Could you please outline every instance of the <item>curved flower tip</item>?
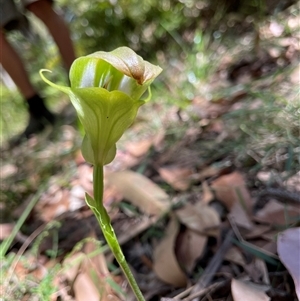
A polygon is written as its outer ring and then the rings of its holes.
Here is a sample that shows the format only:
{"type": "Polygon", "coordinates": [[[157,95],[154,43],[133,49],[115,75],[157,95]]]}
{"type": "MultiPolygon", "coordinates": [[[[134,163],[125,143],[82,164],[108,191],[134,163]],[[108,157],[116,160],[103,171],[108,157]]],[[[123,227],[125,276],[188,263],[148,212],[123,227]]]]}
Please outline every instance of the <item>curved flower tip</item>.
{"type": "Polygon", "coordinates": [[[70,89],[69,87],[65,87],[63,86],[57,85],[53,83],[45,77],[43,73],[45,72],[52,73],[52,71],[47,69],[41,69],[39,72],[39,73],[41,77],[46,83],[55,88],[62,91],[63,92],[68,94],[68,93],[70,89]]]}
{"type": "Polygon", "coordinates": [[[126,75],[136,80],[141,86],[150,80],[154,80],[163,70],[158,66],[153,65],[148,62],[143,60],[143,58],[138,55],[131,49],[127,47],[120,47],[108,53],[102,52],[96,52],[94,55],[106,61],[112,65],[118,70],[122,72],[126,75]]]}
{"type": "Polygon", "coordinates": [[[140,100],[142,96],[156,77],[161,73],[162,69],[144,60],[128,47],[121,47],[109,52],[99,51],[87,56],[81,57],[75,60],[71,66],[70,75],[71,88],[57,85],[45,78],[43,72],[49,70],[41,70],[40,73],[43,80],[52,86],[68,94],[84,127],[85,135],[82,146],[82,153],[86,160],[94,165],[98,164],[103,165],[110,163],[114,158],[116,153],[116,142],[120,139],[124,132],[133,122],[136,116],[138,109],[145,102],[140,100]]]}
{"type": "Polygon", "coordinates": [[[145,61],[131,49],[127,47],[121,47],[109,52],[99,51],[84,57],[81,57],[75,60],[70,71],[70,80],[72,88],[95,87],[101,87],[111,91],[117,90],[125,93],[135,99],[139,99],[145,93],[152,82],[162,71],[160,67],[145,61]]]}

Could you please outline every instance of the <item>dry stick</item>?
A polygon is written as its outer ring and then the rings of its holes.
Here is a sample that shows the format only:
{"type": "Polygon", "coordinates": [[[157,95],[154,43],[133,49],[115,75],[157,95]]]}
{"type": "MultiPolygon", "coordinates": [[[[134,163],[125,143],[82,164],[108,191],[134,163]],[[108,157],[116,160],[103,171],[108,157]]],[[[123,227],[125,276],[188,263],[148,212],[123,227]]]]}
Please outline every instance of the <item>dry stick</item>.
{"type": "Polygon", "coordinates": [[[213,284],[207,287],[202,289],[190,296],[182,300],[185,301],[191,301],[195,298],[197,298],[203,295],[210,293],[220,287],[224,285],[227,281],[228,280],[222,281],[213,284]]]}
{"type": "Polygon", "coordinates": [[[196,286],[192,286],[177,295],[173,298],[164,298],[160,300],[162,301],[167,301],[167,299],[175,301],[179,301],[181,300],[185,301],[189,301],[196,297],[200,297],[200,296],[210,292],[223,285],[226,281],[222,281],[222,282],[215,283],[211,285],[204,289],[203,289],[184,299],[181,298],[183,298],[190,294],[190,293],[193,289],[196,286]]]}
{"type": "Polygon", "coordinates": [[[174,297],[173,299],[176,300],[180,300],[190,294],[191,291],[193,290],[194,286],[192,286],[188,288],[174,297]]]}
{"type": "Polygon", "coordinates": [[[121,245],[123,245],[134,238],[147,229],[151,226],[152,226],[162,217],[158,215],[154,217],[148,217],[140,222],[140,223],[130,230],[130,233],[125,233],[125,235],[120,235],[118,238],[120,246],[121,245]]]}
{"type": "Polygon", "coordinates": [[[186,300],[193,301],[197,301],[198,297],[197,292],[202,290],[207,287],[213,278],[215,274],[219,268],[223,260],[223,258],[227,251],[230,247],[232,243],[232,239],[234,235],[234,233],[232,229],[230,229],[227,233],[224,241],[209,263],[204,272],[197,283],[194,287],[191,293],[193,298],[190,297],[186,300]],[[195,293],[195,299],[193,296],[195,293]]]}
{"type": "Polygon", "coordinates": [[[299,191],[297,192],[288,191],[280,188],[268,188],[264,190],[259,194],[259,199],[261,199],[265,197],[271,197],[279,199],[279,201],[286,202],[294,203],[295,204],[299,204],[300,202],[300,193],[299,191]]]}

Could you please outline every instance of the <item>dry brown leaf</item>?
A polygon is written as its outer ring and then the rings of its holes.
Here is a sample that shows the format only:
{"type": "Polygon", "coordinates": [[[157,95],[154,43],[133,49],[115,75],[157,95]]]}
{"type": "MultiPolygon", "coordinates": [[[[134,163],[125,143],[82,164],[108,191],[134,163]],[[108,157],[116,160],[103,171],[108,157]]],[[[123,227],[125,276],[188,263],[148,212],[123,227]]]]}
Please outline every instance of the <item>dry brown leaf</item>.
{"type": "Polygon", "coordinates": [[[207,235],[218,236],[219,232],[218,227],[220,224],[220,218],[216,211],[212,208],[208,206],[201,202],[200,202],[195,205],[188,203],[182,208],[177,210],[175,212],[182,224],[183,224],[188,228],[202,234],[207,235]]]}
{"type": "Polygon", "coordinates": [[[203,203],[208,204],[214,199],[214,197],[213,193],[210,188],[206,181],[205,180],[202,184],[202,189],[203,193],[202,195],[202,199],[201,199],[203,203]]]}
{"type": "Polygon", "coordinates": [[[284,31],[284,26],[275,21],[271,21],[269,27],[270,33],[275,37],[280,37],[284,31]]]}
{"type": "Polygon", "coordinates": [[[63,267],[63,271],[62,273],[66,279],[68,279],[70,283],[74,283],[74,281],[79,273],[80,273],[80,269],[83,261],[85,257],[85,254],[82,252],[77,252],[68,257],[64,260],[62,265],[63,267]]]}
{"type": "Polygon", "coordinates": [[[48,222],[52,220],[56,217],[66,212],[75,211],[85,206],[85,192],[91,193],[92,189],[92,168],[86,165],[80,165],[77,170],[76,178],[71,181],[70,185],[70,189],[63,188],[56,183],[60,183],[60,178],[55,176],[51,178],[51,184],[48,189],[43,195],[35,207],[35,211],[42,221],[48,222]]]}
{"type": "Polygon", "coordinates": [[[294,281],[296,293],[300,301],[300,251],[299,253],[300,247],[300,228],[291,228],[281,233],[278,238],[277,245],[279,258],[286,267],[291,275],[294,281]]]}
{"type": "Polygon", "coordinates": [[[17,166],[13,164],[9,164],[9,163],[1,166],[0,179],[3,180],[7,178],[12,177],[17,174],[18,170],[17,166]]]}
{"type": "MultiPolygon", "coordinates": [[[[107,265],[105,258],[104,253],[100,253],[91,258],[87,258],[87,259],[84,263],[84,267],[87,271],[93,269],[98,275],[100,277],[106,276],[110,274],[107,265]]],[[[85,243],[84,248],[84,253],[88,255],[96,251],[100,247],[93,241],[90,240],[85,243]]],[[[96,234],[92,234],[92,235],[88,237],[92,237],[96,240],[96,234]]]]}
{"type": "MultiPolygon", "coordinates": [[[[13,271],[16,276],[22,281],[26,279],[24,278],[30,273],[29,266],[28,264],[26,267],[26,263],[23,261],[18,261],[15,266],[13,271]]],[[[26,258],[26,255],[24,255],[24,258],[26,258]]]]}
{"type": "Polygon", "coordinates": [[[214,120],[210,120],[210,122],[207,128],[206,127],[206,131],[220,134],[225,132],[225,128],[224,121],[221,119],[212,119],[214,120]]]}
{"type": "Polygon", "coordinates": [[[31,271],[30,275],[31,275],[36,279],[41,280],[46,277],[47,273],[48,275],[48,271],[47,269],[44,265],[38,264],[37,264],[36,268],[32,271],[31,271]]]}
{"type": "Polygon", "coordinates": [[[73,182],[72,180],[72,185],[81,187],[84,191],[90,194],[92,194],[93,188],[93,167],[86,164],[81,164],[77,169],[76,179],[73,182]]]}
{"type": "Polygon", "coordinates": [[[15,224],[11,223],[6,223],[4,224],[0,224],[0,240],[3,240],[9,237],[11,234],[15,226],[15,224]]]}
{"type": "MultiPolygon", "coordinates": [[[[106,280],[111,277],[107,266],[105,258],[103,253],[100,253],[90,258],[87,256],[97,250],[98,246],[95,241],[89,240],[83,246],[84,252],[78,252],[67,258],[63,263],[64,269],[64,274],[73,286],[72,288],[75,294],[76,300],[81,301],[86,300],[88,295],[89,300],[100,300],[102,301],[119,300],[119,298],[113,294],[112,288],[106,280]]],[[[91,233],[91,237],[95,237],[95,234],[91,233]]]]}
{"type": "MultiPolygon", "coordinates": [[[[290,75],[290,79],[292,83],[297,84],[295,85],[299,84],[300,80],[300,65],[298,65],[292,72],[290,75]]],[[[299,176],[299,173],[298,174],[299,176]]]]}
{"type": "MultiPolygon", "coordinates": [[[[300,192],[300,170],[299,172],[292,176],[288,178],[285,182],[285,183],[287,190],[294,191],[294,190],[300,192]]],[[[298,71],[299,77],[299,81],[297,82],[300,82],[300,64],[299,67],[298,71]]]]}
{"type": "Polygon", "coordinates": [[[275,241],[271,241],[266,243],[262,246],[262,250],[266,253],[272,254],[272,255],[278,259],[277,255],[276,257],[277,251],[277,245],[275,241]]]}
{"type": "Polygon", "coordinates": [[[256,221],[272,225],[282,225],[286,226],[287,224],[291,224],[295,222],[299,217],[300,213],[300,209],[298,207],[290,205],[283,204],[275,200],[270,200],[256,215],[253,219],[256,221]]]}
{"type": "Polygon", "coordinates": [[[217,179],[213,182],[211,186],[215,191],[217,199],[223,202],[229,211],[235,203],[240,203],[245,210],[249,213],[252,212],[253,201],[252,200],[244,179],[242,175],[238,172],[234,172],[227,175],[222,176],[217,179]]]}
{"type": "MultiPolygon", "coordinates": [[[[32,255],[31,253],[27,252],[22,255],[23,260],[18,260],[10,267],[14,270],[12,272],[19,280],[24,281],[27,277],[31,277],[31,279],[40,280],[44,278],[48,273],[48,268],[44,265],[40,263],[37,257],[32,255]]],[[[12,276],[9,271],[8,274],[10,278],[12,276]]],[[[8,287],[10,291],[10,289],[12,288],[8,287]]]]}
{"type": "Polygon", "coordinates": [[[229,212],[229,217],[239,226],[248,230],[252,230],[254,226],[249,217],[245,211],[240,203],[235,203],[232,207],[230,213],[229,212]]]}
{"type": "Polygon", "coordinates": [[[243,242],[243,244],[245,244],[249,246],[250,248],[255,249],[264,254],[267,256],[271,257],[278,260],[276,244],[275,242],[267,242],[263,239],[256,239],[258,240],[254,240],[249,243],[246,241],[243,242]]]}
{"type": "Polygon", "coordinates": [[[262,275],[262,282],[265,284],[270,285],[270,280],[268,268],[266,262],[264,260],[257,258],[255,258],[255,261],[257,268],[261,271],[262,275]]]}
{"type": "Polygon", "coordinates": [[[52,185],[58,188],[57,190],[51,187],[49,189],[41,198],[40,200],[35,207],[35,211],[41,220],[46,221],[44,222],[49,222],[51,221],[60,215],[68,211],[70,206],[69,197],[70,194],[68,190],[61,188],[56,185],[52,185]]]}
{"type": "Polygon", "coordinates": [[[245,239],[253,239],[261,237],[262,235],[271,229],[272,228],[268,225],[263,225],[257,224],[259,225],[255,225],[254,228],[248,233],[244,235],[245,239]]]}
{"type": "Polygon", "coordinates": [[[105,300],[100,294],[95,284],[87,273],[79,273],[74,282],[73,287],[74,293],[76,297],[76,301],[86,301],[88,297],[88,301],[94,301],[105,300]]]}
{"type": "Polygon", "coordinates": [[[252,229],[253,225],[248,215],[252,212],[253,201],[247,188],[243,176],[238,172],[233,172],[233,173],[226,175],[220,177],[214,181],[211,185],[215,192],[218,200],[224,203],[227,208],[230,212],[230,215],[234,220],[236,224],[248,230],[252,229]]]}
{"type": "Polygon", "coordinates": [[[130,168],[139,164],[143,158],[144,157],[136,157],[130,154],[129,152],[118,149],[117,150],[116,157],[110,165],[106,166],[106,170],[114,171],[125,170],[130,168]]]}
{"type": "Polygon", "coordinates": [[[161,128],[158,132],[153,139],[153,145],[156,151],[160,152],[160,150],[161,152],[164,146],[165,138],[166,133],[164,128],[161,128]]]}
{"type": "Polygon", "coordinates": [[[179,237],[177,241],[176,256],[177,254],[178,261],[182,267],[184,267],[187,272],[190,273],[192,272],[196,264],[198,259],[203,255],[207,242],[207,236],[202,235],[190,229],[186,229],[183,233],[179,234],[179,237]]]}
{"type": "MultiPolygon", "coordinates": [[[[97,276],[97,287],[100,291],[101,297],[101,301],[111,301],[113,296],[115,301],[118,298],[114,296],[112,288],[107,281],[108,278],[111,278],[111,276],[107,266],[107,263],[103,252],[91,258],[87,258],[84,262],[83,270],[93,279],[94,276],[97,276]]],[[[90,254],[97,250],[99,246],[93,241],[88,241],[84,247],[84,251],[86,255],[90,254]]],[[[94,233],[90,236],[96,238],[96,234],[94,233]]]]}
{"type": "Polygon", "coordinates": [[[278,234],[279,231],[277,230],[271,230],[267,232],[266,232],[261,235],[261,238],[267,240],[265,241],[269,241],[273,242],[276,241],[278,234]]]}
{"type": "Polygon", "coordinates": [[[256,258],[254,258],[251,262],[244,266],[244,269],[248,276],[249,275],[251,279],[251,280],[255,282],[256,283],[262,283],[270,285],[269,284],[269,280],[268,271],[265,263],[263,260],[256,258]]]}
{"type": "Polygon", "coordinates": [[[125,147],[128,152],[132,155],[136,157],[140,157],[144,155],[148,152],[150,148],[153,144],[153,137],[148,137],[150,138],[134,142],[128,142],[125,147]]]}
{"type": "Polygon", "coordinates": [[[220,173],[221,169],[215,166],[209,166],[199,171],[199,173],[195,175],[193,175],[193,179],[198,181],[202,181],[208,178],[218,175],[220,173]]]}
{"type": "Polygon", "coordinates": [[[227,251],[224,257],[225,260],[235,263],[243,267],[246,265],[246,261],[242,253],[238,248],[233,246],[227,251]]]}
{"type": "Polygon", "coordinates": [[[115,188],[117,187],[105,185],[105,188],[103,198],[103,203],[104,203],[106,207],[110,207],[114,204],[116,204],[123,200],[123,195],[115,188]]]}
{"type": "Polygon", "coordinates": [[[258,286],[254,286],[249,283],[234,279],[233,278],[231,284],[231,288],[232,296],[234,301],[267,301],[272,300],[265,293],[265,286],[263,286],[260,290],[258,286]]]}
{"type": "Polygon", "coordinates": [[[153,268],[156,274],[159,278],[165,282],[175,286],[176,287],[183,287],[186,285],[187,281],[186,275],[184,273],[181,269],[177,261],[175,254],[175,244],[180,225],[176,218],[177,217],[172,216],[165,233],[165,236],[156,247],[154,250],[154,261],[153,268]]]}
{"type": "Polygon", "coordinates": [[[126,170],[128,171],[123,171],[111,173],[106,174],[107,184],[115,186],[120,193],[122,193],[123,197],[139,208],[143,212],[150,215],[160,215],[168,211],[170,205],[170,201],[168,195],[157,185],[149,179],[141,174],[132,171],[126,170]]]}
{"type": "Polygon", "coordinates": [[[158,171],[162,179],[170,185],[176,190],[182,191],[186,191],[190,186],[192,181],[190,177],[193,173],[192,169],[183,167],[181,167],[174,165],[170,165],[172,166],[166,166],[158,169],[158,171]]]}
{"type": "Polygon", "coordinates": [[[122,245],[129,241],[143,232],[153,225],[158,221],[159,217],[157,216],[149,217],[147,216],[143,216],[138,219],[137,223],[133,226],[132,227],[132,223],[122,224],[122,231],[118,236],[118,240],[120,245],[122,245]]]}
{"type": "Polygon", "coordinates": [[[84,158],[80,149],[74,154],[74,160],[77,166],[80,166],[82,164],[86,163],[86,162],[84,158]]]}

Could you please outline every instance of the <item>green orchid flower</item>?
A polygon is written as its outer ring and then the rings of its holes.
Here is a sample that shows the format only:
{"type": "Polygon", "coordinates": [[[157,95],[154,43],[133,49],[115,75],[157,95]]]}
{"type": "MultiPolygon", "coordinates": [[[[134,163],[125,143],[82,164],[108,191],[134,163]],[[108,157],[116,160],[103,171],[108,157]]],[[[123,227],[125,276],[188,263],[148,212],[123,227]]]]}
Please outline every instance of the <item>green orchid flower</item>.
{"type": "Polygon", "coordinates": [[[68,94],[72,103],[76,110],[85,131],[85,135],[82,145],[82,153],[86,161],[94,165],[100,165],[104,166],[112,161],[116,154],[116,142],[120,139],[124,132],[133,122],[139,108],[145,101],[140,99],[153,81],[163,70],[159,67],[145,61],[132,50],[126,47],[121,47],[109,52],[105,52],[101,51],[76,59],[73,63],[70,70],[70,79],[71,87],[56,85],[44,77],[43,72],[48,70],[41,70],[40,73],[43,80],[52,86],[68,94]]]}

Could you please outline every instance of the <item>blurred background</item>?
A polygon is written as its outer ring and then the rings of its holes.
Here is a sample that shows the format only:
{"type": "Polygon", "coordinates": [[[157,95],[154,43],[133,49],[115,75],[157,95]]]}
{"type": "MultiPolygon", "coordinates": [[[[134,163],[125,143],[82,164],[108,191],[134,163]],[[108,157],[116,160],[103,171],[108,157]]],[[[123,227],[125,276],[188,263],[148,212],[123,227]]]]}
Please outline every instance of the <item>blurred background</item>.
{"type": "MultiPolygon", "coordinates": [[[[178,284],[176,270],[184,278],[182,283],[195,284],[206,273],[212,273],[208,264],[213,256],[217,255],[225,229],[230,228],[228,221],[233,216],[243,237],[231,250],[232,254],[223,260],[224,251],[220,257],[220,273],[213,272],[215,279],[228,279],[247,276],[255,285],[268,283],[269,294],[275,300],[296,300],[291,279],[279,261],[276,246],[277,234],[284,229],[299,226],[300,160],[300,73],[299,60],[300,10],[298,1],[288,0],[91,0],[56,0],[54,4],[55,10],[63,16],[69,27],[77,56],[86,55],[99,50],[109,51],[121,46],[129,46],[145,59],[162,67],[164,72],[152,84],[152,100],[140,108],[136,121],[119,141],[117,155],[114,161],[106,167],[107,174],[112,173],[105,191],[104,201],[127,258],[137,273],[149,300],[156,301],[162,296],[173,296],[178,284]],[[173,220],[175,212],[177,223],[171,223],[172,238],[163,248],[168,255],[158,257],[159,241],[168,238],[169,220],[173,220]],[[169,200],[172,206],[163,218],[156,212],[161,213],[161,195],[169,200]],[[169,268],[169,262],[173,257],[177,267],[169,268]],[[188,210],[180,217],[177,208],[188,210]],[[169,271],[167,279],[161,278],[165,271],[169,271]],[[209,220],[206,211],[216,218],[209,220]],[[194,231],[195,227],[201,227],[201,232],[194,231]]],[[[43,24],[27,12],[28,26],[21,31],[11,31],[6,35],[22,58],[33,83],[52,111],[60,117],[57,124],[11,150],[5,147],[7,141],[24,130],[28,117],[24,102],[16,87],[4,70],[0,69],[0,130],[1,148],[0,167],[1,231],[9,236],[16,223],[22,223],[21,236],[16,237],[9,251],[18,251],[28,237],[38,229],[38,240],[29,246],[34,253],[33,258],[49,271],[48,278],[41,275],[34,285],[25,279],[20,285],[18,276],[13,284],[2,277],[12,295],[6,300],[24,300],[24,286],[32,296],[43,296],[39,300],[71,300],[68,293],[54,297],[51,292],[64,292],[66,285],[65,276],[56,282],[61,285],[57,291],[52,279],[56,279],[57,267],[78,242],[87,237],[102,239],[84,199],[85,192],[92,194],[92,167],[83,160],[80,151],[82,130],[67,96],[47,85],[40,79],[39,70],[45,68],[53,71],[49,78],[57,84],[68,85],[68,77],[55,44],[43,24]],[[29,214],[28,203],[33,201],[37,203],[29,214]],[[24,213],[28,212],[28,218],[21,220],[24,213]]],[[[233,299],[229,296],[230,286],[229,281],[209,300],[243,300],[237,295],[233,299]]],[[[120,285],[119,292],[127,288],[117,267],[108,265],[114,281],[120,285]]],[[[1,266],[9,271],[14,257],[8,252],[1,266]]],[[[287,258],[296,262],[299,258],[299,251],[287,253],[287,258]]],[[[98,275],[107,275],[107,267],[103,264],[98,275]]],[[[120,300],[133,300],[119,293],[120,300]]],[[[30,274],[25,265],[19,271],[30,274]]],[[[72,286],[76,279],[71,278],[68,285],[72,286]]],[[[81,286],[77,292],[85,291],[81,286]]],[[[240,290],[244,298],[244,287],[240,290]]]]}
{"type": "MultiPolygon", "coordinates": [[[[69,26],[78,56],[101,50],[108,51],[123,45],[129,46],[146,59],[162,65],[166,70],[160,79],[172,90],[179,88],[173,94],[178,96],[172,101],[184,107],[195,95],[205,93],[207,98],[212,98],[211,93],[216,89],[206,85],[210,80],[210,76],[216,71],[227,79],[234,81],[242,73],[257,76],[279,64],[281,66],[289,64],[290,58],[284,58],[283,51],[290,49],[289,57],[295,55],[293,42],[285,40],[277,43],[276,38],[282,39],[293,36],[297,29],[298,8],[292,5],[297,1],[254,0],[248,1],[236,0],[224,1],[220,0],[204,1],[149,0],[145,1],[131,0],[92,1],[68,0],[59,0],[54,3],[56,10],[63,15],[69,26]],[[259,60],[253,68],[252,64],[254,60],[259,60]]],[[[55,45],[45,28],[33,15],[27,14],[30,26],[22,32],[16,30],[9,33],[9,39],[21,55],[34,83],[47,98],[54,110],[58,110],[53,90],[41,81],[38,72],[42,68],[53,70],[55,80],[67,83],[67,78],[60,61],[60,57],[55,45]]],[[[1,119],[1,138],[4,140],[23,129],[26,118],[22,102],[17,93],[15,87],[5,72],[1,69],[2,96],[1,101],[2,110],[1,119]],[[18,122],[16,122],[16,114],[18,114],[18,122]]]]}

